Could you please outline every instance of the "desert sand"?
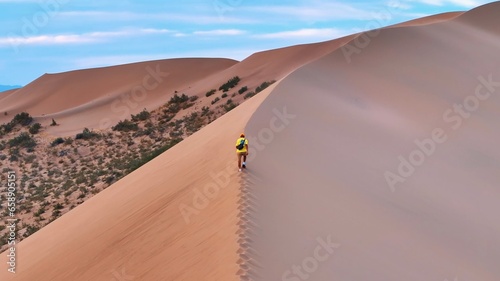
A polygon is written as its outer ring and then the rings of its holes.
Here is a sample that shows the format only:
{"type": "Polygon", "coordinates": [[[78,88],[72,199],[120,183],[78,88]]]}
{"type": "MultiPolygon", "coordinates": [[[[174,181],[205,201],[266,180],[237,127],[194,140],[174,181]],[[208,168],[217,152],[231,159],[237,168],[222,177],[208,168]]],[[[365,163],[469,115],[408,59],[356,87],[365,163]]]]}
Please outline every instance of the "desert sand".
{"type": "MultiPolygon", "coordinates": [[[[249,84],[271,79],[279,81],[126,177],[18,244],[19,262],[16,275],[0,270],[0,280],[369,280],[373,281],[470,280],[495,281],[500,279],[500,253],[498,212],[500,153],[498,149],[500,110],[500,66],[497,59],[500,36],[498,21],[500,6],[498,2],[440,20],[433,18],[375,32],[354,35],[328,42],[298,46],[258,53],[241,62],[221,61],[192,81],[178,84],[198,92],[216,85],[237,71],[249,84]],[[234,161],[234,141],[243,130],[247,133],[251,147],[248,169],[238,174],[234,161]],[[361,36],[368,36],[370,43],[361,47],[355,42],[361,36]]],[[[22,99],[18,90],[6,98],[15,107],[17,101],[37,107],[28,98],[22,99]]],[[[3,252],[0,262],[5,265],[7,255],[3,252]]]]}
{"type": "MultiPolygon", "coordinates": [[[[496,3],[473,11],[476,16],[465,15],[449,22],[431,25],[383,30],[362,52],[347,63],[343,53],[338,50],[296,71],[282,81],[256,111],[245,130],[260,140],[262,147],[244,178],[253,197],[248,208],[248,216],[256,228],[248,235],[251,242],[249,256],[262,267],[250,265],[250,276],[255,280],[301,280],[301,276],[310,280],[500,280],[500,271],[496,262],[500,260],[500,224],[496,218],[498,213],[500,155],[497,144],[500,134],[497,124],[500,119],[500,82],[491,88],[491,95],[475,106],[475,92],[482,79],[500,81],[500,65],[493,59],[498,51],[500,31],[488,33],[476,28],[492,21],[500,11],[500,5],[496,3]],[[447,139],[441,143],[427,144],[428,155],[421,161],[416,157],[413,174],[391,187],[384,176],[388,170],[398,175],[399,155],[407,159],[419,148],[414,142],[429,140],[436,129],[442,129],[447,139]],[[284,108],[295,116],[283,130],[274,134],[271,142],[264,131],[272,116],[272,108],[284,108]],[[319,240],[329,238],[334,245],[324,260],[311,261],[319,240]],[[453,122],[442,116],[455,104],[463,104],[465,99],[470,117],[461,119],[453,112],[453,122]],[[299,265],[298,273],[294,273],[292,265],[299,265]]],[[[480,93],[485,95],[490,91],[484,85],[480,93]]]]}

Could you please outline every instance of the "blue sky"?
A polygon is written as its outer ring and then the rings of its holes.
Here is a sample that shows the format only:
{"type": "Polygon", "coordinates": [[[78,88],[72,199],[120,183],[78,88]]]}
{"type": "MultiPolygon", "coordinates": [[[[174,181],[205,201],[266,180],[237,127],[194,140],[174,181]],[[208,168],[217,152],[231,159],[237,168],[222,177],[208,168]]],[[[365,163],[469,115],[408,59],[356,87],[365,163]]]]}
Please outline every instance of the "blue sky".
{"type": "Polygon", "coordinates": [[[241,60],[257,51],[299,44],[329,40],[370,28],[380,27],[428,15],[451,11],[463,11],[492,1],[470,0],[384,0],[380,1],[314,0],[292,0],[288,1],[270,0],[218,0],[152,1],[126,0],[119,1],[105,0],[0,0],[0,84],[14,84],[25,85],[43,74],[148,60],[181,57],[223,57],[241,60]]]}

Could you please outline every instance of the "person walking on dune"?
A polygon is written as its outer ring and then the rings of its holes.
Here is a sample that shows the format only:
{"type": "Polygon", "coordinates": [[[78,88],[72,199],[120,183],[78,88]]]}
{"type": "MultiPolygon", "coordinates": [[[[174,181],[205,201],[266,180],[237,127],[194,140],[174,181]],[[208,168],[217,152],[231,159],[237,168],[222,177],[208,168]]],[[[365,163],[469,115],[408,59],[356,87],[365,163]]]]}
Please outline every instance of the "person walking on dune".
{"type": "Polygon", "coordinates": [[[246,158],[248,154],[249,149],[248,148],[248,141],[245,137],[244,133],[242,133],[236,142],[236,152],[238,160],[238,168],[241,173],[242,169],[242,168],[246,168],[246,158]],[[243,162],[241,161],[242,159],[243,157],[243,162]]]}

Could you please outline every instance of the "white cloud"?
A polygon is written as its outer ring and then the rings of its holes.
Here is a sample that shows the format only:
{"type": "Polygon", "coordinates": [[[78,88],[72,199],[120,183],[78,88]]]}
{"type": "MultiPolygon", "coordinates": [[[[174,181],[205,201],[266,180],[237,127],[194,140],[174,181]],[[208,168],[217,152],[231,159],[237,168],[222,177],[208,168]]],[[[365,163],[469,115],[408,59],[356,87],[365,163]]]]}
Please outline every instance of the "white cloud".
{"type": "Polygon", "coordinates": [[[39,35],[41,36],[19,37],[4,37],[0,38],[0,46],[5,46],[12,45],[10,46],[29,45],[49,45],[68,44],[85,43],[96,42],[97,40],[96,38],[88,37],[77,35],[39,35]]]}
{"type": "Polygon", "coordinates": [[[187,37],[188,35],[188,34],[180,32],[176,32],[178,33],[174,33],[173,36],[176,37],[187,37]]]}
{"type": "Polygon", "coordinates": [[[204,15],[189,13],[139,13],[124,11],[111,12],[105,11],[66,11],[58,13],[58,16],[64,17],[68,20],[86,20],[90,17],[94,21],[126,21],[141,20],[169,22],[181,22],[198,25],[209,24],[248,24],[260,22],[254,19],[239,17],[208,15],[204,15]]]}
{"type": "Polygon", "coordinates": [[[307,29],[301,29],[297,30],[280,32],[263,34],[255,35],[254,38],[269,39],[296,39],[323,40],[334,39],[348,34],[348,32],[337,29],[331,28],[318,28],[316,29],[312,28],[307,29]]]}
{"type": "Polygon", "coordinates": [[[356,19],[360,20],[369,19],[373,17],[371,12],[367,9],[361,9],[347,3],[332,1],[314,0],[302,5],[273,5],[246,7],[247,11],[254,12],[261,14],[272,14],[278,16],[283,16],[287,18],[311,22],[337,20],[356,19]]]}
{"type": "Polygon", "coordinates": [[[242,30],[236,29],[219,29],[217,30],[201,31],[197,31],[193,32],[194,35],[207,36],[233,36],[245,34],[246,32],[242,30]]]}
{"type": "Polygon", "coordinates": [[[25,37],[21,36],[0,37],[0,46],[38,45],[52,45],[75,44],[80,44],[102,42],[114,37],[138,36],[142,35],[153,34],[169,33],[172,31],[165,29],[136,29],[116,31],[94,32],[79,34],[46,35],[30,36],[25,37]]]}

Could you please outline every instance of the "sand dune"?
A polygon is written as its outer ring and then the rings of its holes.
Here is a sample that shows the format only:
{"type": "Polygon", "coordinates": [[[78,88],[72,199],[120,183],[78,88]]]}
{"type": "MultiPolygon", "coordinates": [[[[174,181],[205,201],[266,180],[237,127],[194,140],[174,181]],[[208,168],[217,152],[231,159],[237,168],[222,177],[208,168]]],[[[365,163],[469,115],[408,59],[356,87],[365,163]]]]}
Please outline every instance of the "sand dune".
{"type": "MultiPolygon", "coordinates": [[[[18,273],[14,275],[0,270],[0,280],[376,280],[468,280],[495,281],[500,278],[497,262],[500,258],[498,211],[499,153],[497,145],[500,134],[497,128],[500,115],[499,85],[484,81],[500,79],[496,57],[500,35],[494,19],[500,6],[496,3],[479,8],[450,20],[384,29],[375,36],[370,32],[368,44],[360,47],[356,40],[361,34],[321,43],[280,49],[256,54],[241,62],[225,61],[205,72],[199,80],[185,81],[194,93],[216,85],[230,75],[241,75],[248,84],[271,79],[283,79],[83,204],[18,244],[18,273]],[[238,176],[234,167],[233,139],[244,129],[250,137],[251,151],[248,170],[238,176]],[[424,162],[399,172],[400,156],[424,162]],[[180,210],[186,206],[197,208],[187,224],[180,210]],[[205,198],[197,192],[223,185],[212,198],[205,198]],[[453,105],[465,102],[470,110],[459,115],[453,105]],[[387,172],[392,173],[404,182],[387,182],[387,172]],[[478,97],[473,98],[479,85],[483,85],[478,97]]],[[[84,102],[80,100],[71,109],[73,114],[84,102]]],[[[5,264],[6,256],[3,252],[0,262],[5,264]]],[[[97,94],[91,100],[103,98],[97,94]]]]}
{"type": "MultiPolygon", "coordinates": [[[[49,128],[48,132],[57,135],[68,135],[80,130],[84,127],[99,129],[106,124],[114,124],[146,108],[152,110],[169,100],[176,90],[181,90],[189,87],[197,81],[213,73],[218,72],[238,62],[227,59],[169,59],[109,67],[82,70],[56,74],[46,74],[2,100],[0,111],[6,111],[13,114],[26,111],[43,123],[49,123],[54,117],[62,126],[49,128]]],[[[1,115],[0,122],[5,122],[9,119],[1,115]]]]}
{"type": "MultiPolygon", "coordinates": [[[[489,36],[478,36],[482,31],[464,25],[461,20],[428,26],[384,30],[370,41],[370,45],[348,63],[342,52],[337,51],[298,70],[282,81],[258,109],[246,128],[262,145],[246,179],[248,192],[253,195],[248,210],[252,223],[258,227],[248,234],[248,240],[253,241],[248,254],[261,267],[249,265],[252,280],[309,280],[500,280],[500,271],[496,264],[500,257],[500,224],[496,218],[498,211],[500,155],[497,144],[500,134],[497,125],[500,120],[500,86],[498,82],[491,88],[492,94],[475,106],[475,90],[487,80],[500,81],[499,64],[493,60],[498,49],[489,36]],[[271,109],[284,107],[294,116],[287,127],[273,135],[271,142],[263,132],[272,117],[271,109]],[[400,154],[409,161],[411,154],[413,174],[391,185],[385,177],[387,170],[399,176],[400,154]],[[452,112],[454,104],[462,104],[465,99],[470,117],[466,118],[452,112]],[[327,251],[319,250],[321,259],[314,257],[316,248],[330,240],[333,244],[327,251]],[[429,141],[435,131],[441,129],[444,136],[437,137],[442,143],[429,141]],[[424,139],[428,155],[416,152],[424,139]]],[[[479,15],[474,20],[487,19],[500,7],[499,3],[473,11],[479,15]]],[[[480,93],[486,95],[489,87],[482,86],[480,93]]],[[[496,41],[500,40],[500,33],[495,33],[496,41]]]]}
{"type": "Polygon", "coordinates": [[[413,26],[424,25],[432,24],[436,23],[450,20],[455,18],[463,14],[463,12],[449,12],[445,13],[440,14],[423,17],[401,23],[396,24],[391,26],[389,26],[386,28],[397,27],[413,26]]]}
{"type": "MultiPolygon", "coordinates": [[[[263,93],[232,111],[144,166],[23,241],[18,247],[19,267],[16,275],[0,271],[0,280],[122,280],[118,277],[136,280],[237,280],[238,264],[237,222],[240,179],[236,174],[237,170],[234,161],[234,151],[226,147],[233,147],[234,137],[241,132],[250,115],[244,112],[253,112],[268,93],[263,93]],[[194,202],[197,192],[203,192],[210,184],[220,186],[220,191],[205,206],[194,202]],[[199,208],[199,213],[188,215],[188,224],[180,211],[181,204],[193,208],[199,208]]],[[[6,256],[2,255],[1,260],[4,265],[6,256]]]]}
{"type": "Polygon", "coordinates": [[[1,92],[0,93],[0,102],[5,98],[17,91],[19,89],[11,89],[13,90],[9,90],[1,92]]]}

